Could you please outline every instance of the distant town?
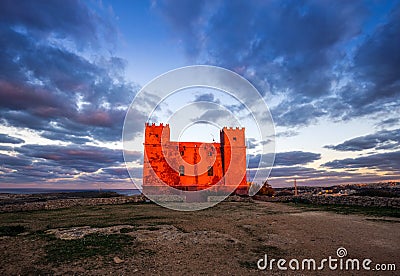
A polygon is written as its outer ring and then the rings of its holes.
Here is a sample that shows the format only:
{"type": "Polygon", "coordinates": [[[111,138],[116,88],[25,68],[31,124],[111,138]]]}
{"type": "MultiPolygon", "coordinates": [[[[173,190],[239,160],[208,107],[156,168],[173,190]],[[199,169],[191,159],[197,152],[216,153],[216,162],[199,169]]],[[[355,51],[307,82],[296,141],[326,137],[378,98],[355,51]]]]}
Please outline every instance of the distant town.
{"type": "Polygon", "coordinates": [[[391,181],[391,182],[366,183],[352,184],[344,184],[325,187],[305,186],[297,186],[282,188],[275,188],[271,187],[268,183],[264,183],[264,187],[260,191],[261,194],[273,196],[283,196],[306,195],[315,195],[346,196],[350,195],[355,196],[388,197],[400,197],[400,182],[396,182],[391,181]]]}

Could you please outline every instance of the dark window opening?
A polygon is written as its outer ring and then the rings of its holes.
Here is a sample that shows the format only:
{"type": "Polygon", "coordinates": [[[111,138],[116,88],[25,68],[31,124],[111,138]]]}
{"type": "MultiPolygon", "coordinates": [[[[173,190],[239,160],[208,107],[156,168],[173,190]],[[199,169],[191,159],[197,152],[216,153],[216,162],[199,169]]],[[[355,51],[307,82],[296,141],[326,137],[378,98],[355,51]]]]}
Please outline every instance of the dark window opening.
{"type": "Polygon", "coordinates": [[[208,156],[212,156],[213,153],[210,151],[209,153],[208,151],[208,156]]]}
{"type": "Polygon", "coordinates": [[[179,167],[179,174],[180,176],[184,176],[185,175],[184,172],[184,167],[185,166],[181,165],[179,167]]]}
{"type": "Polygon", "coordinates": [[[238,139],[235,137],[233,137],[233,140],[236,141],[238,139]]]}
{"type": "Polygon", "coordinates": [[[213,168],[214,167],[210,166],[208,168],[208,176],[213,176],[213,168]]]}
{"type": "Polygon", "coordinates": [[[184,155],[184,151],[182,151],[180,153],[182,157],[184,155]]]}

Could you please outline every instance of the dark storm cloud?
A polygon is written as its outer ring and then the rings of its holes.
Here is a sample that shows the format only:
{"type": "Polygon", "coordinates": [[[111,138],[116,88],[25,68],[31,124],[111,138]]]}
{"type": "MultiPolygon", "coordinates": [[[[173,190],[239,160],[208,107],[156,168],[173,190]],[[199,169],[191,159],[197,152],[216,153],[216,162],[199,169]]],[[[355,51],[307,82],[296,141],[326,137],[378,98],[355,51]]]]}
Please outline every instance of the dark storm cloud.
{"type": "Polygon", "coordinates": [[[247,149],[253,149],[260,145],[260,143],[254,138],[248,138],[247,137],[246,142],[247,149]]]}
{"type": "Polygon", "coordinates": [[[101,17],[87,8],[87,6],[80,1],[75,0],[65,1],[60,0],[48,1],[37,1],[33,2],[28,0],[11,1],[13,0],[5,0],[0,2],[0,16],[2,22],[10,26],[23,27],[29,27],[24,31],[28,31],[36,37],[47,37],[52,35],[58,38],[63,38],[72,37],[76,42],[84,44],[89,43],[93,46],[97,46],[101,38],[99,35],[100,29],[109,36],[115,33],[115,28],[101,17]]]}
{"type": "Polygon", "coordinates": [[[334,53],[330,53],[331,49],[335,44],[353,36],[359,32],[361,23],[367,10],[358,3],[305,1],[296,5],[283,1],[254,2],[232,1],[222,1],[217,4],[206,3],[194,11],[186,5],[179,5],[175,2],[168,1],[165,5],[161,5],[162,11],[185,44],[188,49],[199,49],[196,55],[201,55],[203,50],[217,64],[227,66],[238,71],[245,69],[253,69],[257,73],[261,70],[269,75],[261,77],[260,81],[268,76],[268,81],[274,90],[283,86],[295,89],[297,93],[307,96],[321,95],[325,93],[330,79],[328,72],[334,53]],[[193,42],[188,36],[200,38],[193,42]]]}
{"type": "Polygon", "coordinates": [[[388,17],[387,22],[377,26],[372,35],[368,36],[364,42],[357,50],[355,54],[353,63],[350,69],[354,79],[337,92],[342,104],[347,106],[343,117],[348,118],[354,116],[358,116],[367,115],[371,113],[390,112],[399,108],[400,102],[399,98],[400,92],[400,54],[398,50],[400,47],[400,3],[396,2],[388,17]]]}
{"type": "Polygon", "coordinates": [[[356,79],[366,85],[366,90],[361,96],[357,103],[361,105],[369,104],[372,102],[380,101],[399,96],[400,90],[400,50],[400,5],[398,2],[397,5],[391,12],[387,23],[377,28],[371,37],[367,38],[366,42],[358,49],[354,59],[354,67],[357,71],[356,79]]]}
{"type": "Polygon", "coordinates": [[[22,139],[11,136],[6,134],[1,134],[0,132],[0,143],[5,143],[18,144],[26,142],[22,139]]]}
{"type": "MultiPolygon", "coordinates": [[[[315,186],[327,186],[332,185],[353,183],[368,182],[376,182],[396,180],[400,177],[400,174],[396,173],[381,175],[377,175],[373,173],[361,173],[353,171],[353,169],[346,169],[346,171],[332,171],[321,169],[317,169],[298,166],[292,166],[290,167],[273,167],[270,174],[269,183],[276,187],[289,186],[293,186],[294,182],[294,179],[297,179],[297,185],[315,186]]],[[[249,176],[250,178],[254,177],[256,170],[248,170],[249,176]]]]}
{"type": "MultiPolygon", "coordinates": [[[[343,181],[345,177],[361,177],[362,175],[358,173],[350,172],[342,172],[330,171],[322,169],[317,169],[300,166],[291,166],[287,167],[273,167],[271,171],[270,176],[271,180],[277,179],[277,178],[289,181],[291,182],[295,180],[293,178],[305,180],[316,179],[323,179],[324,182],[318,180],[317,184],[322,185],[326,182],[331,181],[334,179],[340,179],[343,181]]],[[[249,170],[249,176],[252,177],[255,175],[256,170],[249,170]]],[[[373,177],[375,175],[368,175],[369,177],[373,177]]]]}
{"type": "Polygon", "coordinates": [[[321,158],[321,154],[317,153],[298,151],[293,151],[291,152],[287,152],[277,153],[275,156],[275,163],[273,163],[277,166],[283,166],[302,165],[307,164],[320,159],[321,158]]]}
{"type": "MultiPolygon", "coordinates": [[[[79,177],[78,181],[82,181],[94,183],[98,182],[107,183],[127,183],[131,184],[131,181],[128,173],[126,168],[112,167],[113,168],[108,168],[102,169],[101,173],[91,174],[87,174],[80,176],[79,177]]],[[[133,186],[132,184],[132,188],[134,188],[133,186]]]]}
{"type": "Polygon", "coordinates": [[[210,102],[219,104],[220,102],[219,100],[215,99],[215,98],[214,94],[210,93],[205,93],[197,95],[196,94],[194,102],[210,102]]]}
{"type": "Polygon", "coordinates": [[[13,151],[13,147],[11,146],[6,146],[0,145],[0,150],[5,151],[13,151]]]}
{"type": "MultiPolygon", "coordinates": [[[[232,113],[238,113],[248,108],[243,104],[242,103],[232,104],[221,103],[220,99],[216,98],[214,94],[212,93],[202,93],[204,94],[199,94],[195,96],[194,102],[214,103],[231,112],[232,113]]],[[[210,106],[206,104],[202,105],[196,105],[200,107],[204,106],[204,109],[209,110],[210,106]]],[[[215,119],[216,120],[222,116],[216,114],[215,119]]],[[[208,117],[208,119],[212,118],[213,117],[208,117]]]]}
{"type": "Polygon", "coordinates": [[[16,110],[8,110],[0,109],[0,121],[2,125],[17,126],[29,128],[34,130],[41,129],[47,129],[51,128],[46,120],[37,116],[28,113],[24,111],[16,110]]]}
{"type": "MultiPolygon", "coordinates": [[[[224,120],[229,119],[233,116],[232,115],[228,110],[221,109],[223,108],[220,108],[216,109],[210,109],[205,111],[198,117],[193,121],[215,122],[219,120],[219,119],[224,120]]],[[[214,105],[213,108],[215,108],[214,105]]]]}
{"type": "Polygon", "coordinates": [[[305,1],[293,3],[289,1],[239,1],[195,2],[198,7],[193,8],[175,1],[162,1],[159,10],[170,24],[174,35],[182,41],[189,58],[204,63],[219,65],[235,71],[249,79],[264,96],[267,92],[285,96],[279,106],[271,110],[275,122],[282,126],[302,126],[312,124],[322,117],[339,120],[385,112],[399,108],[400,58],[400,2],[390,4],[383,2],[373,6],[366,2],[356,1],[305,1]],[[393,6],[388,17],[373,16],[377,9],[383,10],[388,7],[393,6]],[[353,53],[354,41],[358,42],[356,47],[353,53]],[[365,24],[369,25],[368,33],[363,33],[368,29],[365,24]]]}
{"type": "Polygon", "coordinates": [[[376,169],[384,171],[391,171],[400,172],[400,151],[394,151],[396,152],[391,152],[374,154],[370,155],[353,158],[349,158],[338,160],[330,161],[322,165],[329,168],[338,169],[367,168],[372,169],[376,169]]]}
{"type": "Polygon", "coordinates": [[[400,118],[391,118],[384,120],[380,122],[380,123],[376,126],[384,128],[385,127],[391,127],[400,125],[400,118]]]}
{"type": "Polygon", "coordinates": [[[299,132],[291,130],[287,130],[289,131],[284,131],[276,133],[275,137],[291,137],[296,136],[300,133],[299,132]]]}
{"type": "Polygon", "coordinates": [[[44,132],[40,132],[41,137],[43,137],[54,141],[55,140],[60,140],[65,142],[69,142],[75,144],[84,144],[87,142],[91,141],[90,139],[83,137],[72,135],[64,133],[60,133],[53,131],[42,131],[44,132]]]}
{"type": "MultiPolygon", "coordinates": [[[[49,146],[27,145],[16,150],[20,153],[16,156],[0,154],[0,160],[2,175],[2,183],[14,183],[39,182],[44,183],[54,179],[57,183],[86,182],[103,182],[114,183],[131,181],[125,167],[113,167],[122,164],[122,155],[120,151],[97,147],[84,146],[49,146]]],[[[142,155],[138,154],[137,158],[140,159],[142,155]]]]}
{"type": "MultiPolygon", "coordinates": [[[[279,177],[272,177],[268,182],[274,186],[272,187],[283,187],[288,186],[293,187],[295,178],[298,186],[327,186],[347,184],[370,183],[374,183],[386,181],[393,181],[397,180],[400,175],[381,175],[352,173],[337,172],[333,172],[327,173],[323,171],[319,171],[302,174],[301,170],[297,175],[295,171],[293,175],[290,170],[285,171],[287,172],[282,171],[278,173],[279,177]]],[[[280,167],[275,171],[280,171],[281,169],[280,167]]]]}
{"type": "MultiPolygon", "coordinates": [[[[93,140],[106,141],[120,141],[125,112],[138,87],[124,80],[125,60],[112,56],[103,56],[102,52],[113,51],[118,33],[113,24],[111,16],[100,7],[96,10],[88,7],[86,3],[79,1],[0,1],[0,61],[0,123],[4,126],[25,128],[35,132],[45,138],[71,143],[66,146],[47,145],[24,145],[20,147],[3,147],[4,150],[13,151],[15,155],[0,155],[2,183],[27,182],[45,183],[50,179],[63,182],[80,181],[85,182],[85,178],[100,181],[124,181],[126,174],[111,170],[106,172],[101,170],[123,165],[122,151],[107,148],[82,145],[93,140]]],[[[143,129],[143,115],[138,112],[137,120],[129,122],[132,135],[143,129]]],[[[0,142],[9,143],[24,143],[16,138],[0,134],[0,142]]]]}
{"type": "Polygon", "coordinates": [[[0,6],[0,43],[2,47],[0,54],[0,112],[2,124],[42,131],[44,136],[72,142],[86,142],[86,136],[103,141],[120,141],[125,111],[138,87],[125,81],[123,76],[125,61],[117,57],[102,57],[99,53],[95,59],[89,60],[80,51],[98,47],[107,40],[116,41],[116,32],[112,24],[80,2],[76,1],[56,1],[32,3],[28,1],[1,1],[0,6]]]}
{"type": "Polygon", "coordinates": [[[18,183],[37,182],[44,183],[50,180],[57,179],[59,178],[72,180],[73,177],[80,173],[79,172],[68,167],[62,167],[50,162],[46,161],[34,160],[36,161],[32,163],[33,159],[20,154],[21,155],[15,156],[7,156],[9,155],[0,156],[0,160],[4,162],[2,167],[3,169],[2,179],[2,183],[18,183]]]}
{"type": "MultiPolygon", "coordinates": [[[[103,169],[103,173],[111,178],[116,179],[129,179],[129,175],[127,170],[124,166],[124,168],[109,168],[103,169]]],[[[142,170],[142,168],[139,169],[142,170]]]]}
{"type": "Polygon", "coordinates": [[[104,167],[112,166],[123,162],[122,150],[115,150],[107,148],[90,146],[82,146],[78,145],[62,146],[51,145],[47,146],[41,145],[24,145],[17,149],[16,150],[25,156],[33,158],[38,158],[46,161],[55,166],[59,166],[63,168],[69,168],[84,172],[93,172],[104,167]]]}
{"type": "Polygon", "coordinates": [[[117,83],[109,77],[108,72],[74,54],[52,49],[59,57],[49,60],[48,52],[38,53],[31,60],[46,60],[41,64],[26,64],[21,56],[19,66],[33,70],[34,74],[27,70],[28,77],[46,83],[42,85],[31,85],[28,78],[22,83],[11,83],[5,80],[0,80],[0,107],[4,107],[2,113],[9,112],[2,118],[6,120],[10,119],[10,123],[18,127],[18,120],[13,120],[15,116],[19,117],[23,126],[39,130],[50,130],[49,121],[57,122],[61,128],[68,129],[74,124],[90,135],[99,140],[119,140],[125,113],[123,109],[132,98],[135,88],[127,83],[117,83]],[[78,99],[84,103],[80,109],[78,99]],[[64,79],[59,81],[53,74],[64,79]],[[49,70],[49,64],[53,67],[59,67],[49,70]],[[71,56],[64,59],[63,55],[71,56]],[[31,124],[33,120],[37,124],[31,124]]]}
{"type": "Polygon", "coordinates": [[[271,110],[275,123],[280,126],[305,126],[310,124],[316,122],[318,118],[326,114],[327,113],[320,109],[315,105],[310,103],[304,104],[296,104],[292,102],[284,102],[279,105],[275,108],[271,110]]]}
{"type": "Polygon", "coordinates": [[[157,3],[164,17],[171,25],[175,29],[179,31],[179,33],[183,34],[185,38],[185,43],[192,45],[190,46],[186,45],[185,49],[189,57],[197,55],[200,47],[201,47],[198,42],[198,32],[197,28],[199,20],[205,5],[206,1],[190,1],[180,0],[172,1],[168,0],[157,3]]]}
{"type": "MultiPolygon", "coordinates": [[[[315,174],[317,170],[316,170],[312,168],[308,168],[300,166],[293,166],[289,167],[273,167],[270,173],[269,177],[272,178],[277,178],[284,177],[289,179],[293,179],[294,177],[298,177],[300,174],[302,177],[306,177],[310,175],[315,175],[315,174]]],[[[256,172],[256,170],[248,170],[249,176],[250,177],[254,177],[256,172]]]]}
{"type": "MultiPolygon", "coordinates": [[[[298,151],[293,151],[291,152],[287,152],[275,153],[275,159],[274,166],[287,166],[304,165],[320,159],[321,155],[317,153],[298,151]]],[[[259,168],[259,163],[261,159],[261,154],[255,155],[250,155],[248,159],[248,168],[259,168]]],[[[268,153],[266,157],[268,160],[273,157],[268,153]]],[[[261,169],[266,164],[260,164],[261,169]]]]}
{"type": "Polygon", "coordinates": [[[332,149],[340,151],[359,151],[367,149],[397,149],[400,145],[400,129],[393,130],[385,130],[377,132],[373,134],[357,137],[346,141],[340,144],[336,145],[329,145],[324,147],[327,148],[332,149]]]}
{"type": "Polygon", "coordinates": [[[32,161],[27,158],[22,157],[24,156],[13,156],[2,154],[0,152],[0,161],[1,167],[9,168],[13,168],[17,166],[27,166],[31,165],[32,161]]]}
{"type": "Polygon", "coordinates": [[[273,167],[270,176],[273,177],[285,177],[289,178],[294,177],[300,177],[305,179],[310,178],[319,178],[317,177],[323,178],[336,177],[355,176],[359,174],[354,174],[347,172],[337,172],[318,169],[304,167],[298,166],[295,166],[291,167],[273,167]]]}

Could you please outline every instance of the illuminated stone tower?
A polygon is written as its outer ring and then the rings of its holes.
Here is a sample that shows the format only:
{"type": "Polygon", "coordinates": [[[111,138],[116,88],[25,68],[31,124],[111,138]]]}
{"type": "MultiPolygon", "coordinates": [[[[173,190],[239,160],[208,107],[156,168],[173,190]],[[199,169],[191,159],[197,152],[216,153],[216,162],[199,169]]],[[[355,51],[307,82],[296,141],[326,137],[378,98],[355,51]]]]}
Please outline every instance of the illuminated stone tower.
{"type": "Polygon", "coordinates": [[[236,193],[241,194],[247,194],[248,191],[246,173],[246,155],[245,132],[245,128],[230,128],[224,127],[220,132],[220,138],[223,164],[222,167],[225,180],[225,185],[228,186],[232,185],[236,186],[239,184],[238,188],[236,189],[236,193]]]}
{"type": "Polygon", "coordinates": [[[236,193],[241,194],[247,194],[248,190],[246,179],[246,161],[245,128],[239,128],[234,129],[224,127],[220,133],[220,143],[216,142],[211,143],[195,142],[184,142],[170,141],[170,129],[169,125],[159,125],[146,123],[145,130],[143,176],[143,188],[145,193],[151,192],[154,189],[158,189],[157,194],[164,190],[166,184],[179,190],[188,191],[194,191],[203,190],[211,187],[218,183],[218,189],[233,189],[237,186],[236,193]]]}

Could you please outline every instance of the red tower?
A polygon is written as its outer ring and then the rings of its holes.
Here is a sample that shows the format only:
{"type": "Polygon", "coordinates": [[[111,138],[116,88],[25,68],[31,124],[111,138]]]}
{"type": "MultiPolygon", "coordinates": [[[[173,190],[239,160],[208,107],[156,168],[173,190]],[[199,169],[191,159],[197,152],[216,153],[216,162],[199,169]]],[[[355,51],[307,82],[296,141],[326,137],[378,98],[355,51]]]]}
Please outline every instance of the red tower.
{"type": "Polygon", "coordinates": [[[230,128],[224,127],[220,132],[220,138],[223,163],[223,169],[225,181],[225,185],[229,186],[232,185],[236,185],[240,183],[237,189],[236,188],[236,193],[241,194],[247,194],[248,191],[246,175],[246,155],[245,132],[245,128],[230,128]]]}
{"type": "Polygon", "coordinates": [[[190,191],[196,191],[206,189],[219,183],[218,187],[223,187],[234,190],[232,186],[237,186],[236,193],[241,194],[247,194],[248,188],[246,177],[246,161],[245,128],[239,128],[234,129],[224,127],[220,133],[220,143],[216,142],[212,143],[194,142],[182,142],[170,141],[170,130],[169,125],[159,125],[146,123],[145,128],[144,154],[143,177],[143,189],[147,192],[154,188],[163,190],[163,186],[166,184],[179,190],[190,191]]]}

